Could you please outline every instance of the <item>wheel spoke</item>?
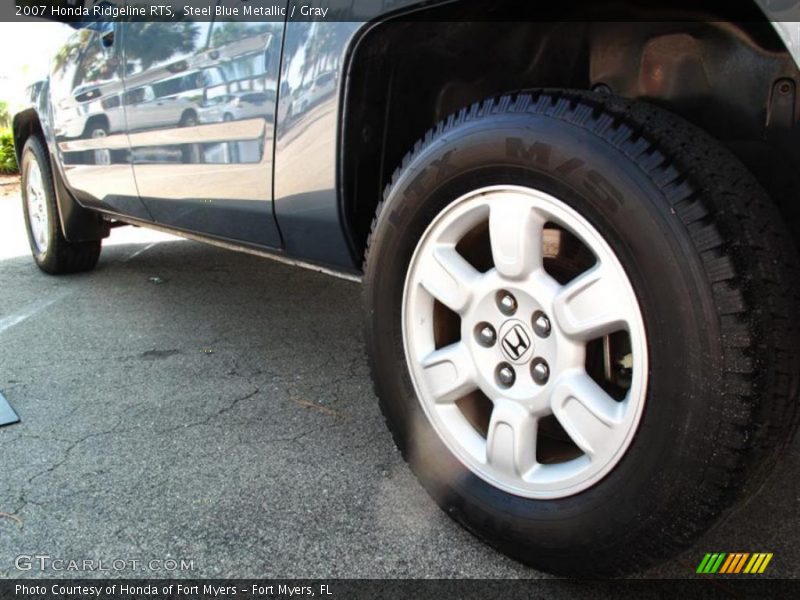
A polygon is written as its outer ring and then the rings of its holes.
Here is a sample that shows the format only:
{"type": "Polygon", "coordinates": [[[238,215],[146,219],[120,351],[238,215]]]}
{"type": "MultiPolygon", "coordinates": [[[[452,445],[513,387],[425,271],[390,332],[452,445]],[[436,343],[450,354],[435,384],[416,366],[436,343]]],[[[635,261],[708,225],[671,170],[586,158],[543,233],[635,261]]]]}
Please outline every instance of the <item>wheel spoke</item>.
{"type": "Polygon", "coordinates": [[[455,249],[452,245],[439,245],[428,255],[420,266],[420,283],[431,295],[455,312],[461,314],[468,305],[472,297],[472,287],[479,274],[455,249]]]}
{"type": "Polygon", "coordinates": [[[497,202],[490,208],[489,227],[492,255],[495,267],[501,274],[510,279],[521,279],[542,266],[542,254],[544,219],[526,202],[518,202],[512,197],[501,202],[497,202]]]}
{"type": "Polygon", "coordinates": [[[538,424],[536,418],[518,403],[503,399],[495,401],[490,420],[486,448],[486,459],[489,464],[507,474],[521,477],[536,465],[536,438],[538,424]]]}
{"type": "Polygon", "coordinates": [[[626,328],[628,316],[634,313],[625,294],[620,291],[625,289],[622,281],[602,265],[597,265],[563,287],[554,300],[554,314],[558,324],[564,333],[571,337],[586,341],[626,328]]]}
{"type": "Polygon", "coordinates": [[[617,426],[621,424],[623,405],[615,401],[594,381],[584,372],[578,372],[563,379],[557,386],[552,395],[551,406],[553,413],[575,444],[588,455],[595,455],[604,447],[616,447],[617,426]]]}
{"type": "Polygon", "coordinates": [[[432,352],[421,362],[427,382],[433,396],[437,403],[445,404],[455,402],[477,388],[475,381],[474,366],[468,350],[465,344],[458,342],[432,352]]]}

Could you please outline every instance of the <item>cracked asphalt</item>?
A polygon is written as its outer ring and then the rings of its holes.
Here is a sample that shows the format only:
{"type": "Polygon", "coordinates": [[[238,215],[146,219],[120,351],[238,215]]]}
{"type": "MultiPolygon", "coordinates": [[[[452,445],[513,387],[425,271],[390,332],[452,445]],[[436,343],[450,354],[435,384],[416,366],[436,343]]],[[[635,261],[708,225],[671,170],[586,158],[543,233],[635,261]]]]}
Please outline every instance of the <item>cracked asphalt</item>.
{"type": "MultiPolygon", "coordinates": [[[[395,449],[376,404],[363,351],[359,285],[331,277],[134,228],[115,229],[95,273],[55,279],[38,272],[29,256],[17,197],[0,198],[0,389],[21,416],[22,423],[0,429],[0,577],[43,577],[60,573],[15,570],[14,559],[24,553],[71,559],[193,560],[194,570],[101,573],[94,576],[307,577],[544,577],[489,549],[446,517],[419,487],[395,449]]],[[[686,577],[706,551],[762,551],[776,554],[767,573],[780,578],[800,575],[798,537],[800,454],[796,444],[756,498],[682,557],[640,576],[686,577]]]]}

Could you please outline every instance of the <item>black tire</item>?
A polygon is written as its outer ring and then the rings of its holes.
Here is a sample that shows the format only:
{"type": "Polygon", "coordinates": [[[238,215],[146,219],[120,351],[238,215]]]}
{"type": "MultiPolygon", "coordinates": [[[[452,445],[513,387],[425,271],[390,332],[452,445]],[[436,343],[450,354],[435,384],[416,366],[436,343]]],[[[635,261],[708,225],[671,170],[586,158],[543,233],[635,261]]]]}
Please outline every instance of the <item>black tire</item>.
{"type": "Polygon", "coordinates": [[[67,241],[62,232],[49,158],[45,146],[37,136],[31,136],[23,148],[21,169],[22,181],[22,200],[26,229],[33,257],[38,267],[44,272],[55,275],[90,271],[96,266],[101,252],[101,241],[74,243],[67,241]],[[46,251],[41,252],[33,238],[27,199],[27,183],[33,159],[38,163],[42,177],[47,215],[48,235],[46,251]]]}
{"type": "Polygon", "coordinates": [[[182,114],[179,124],[179,126],[184,127],[196,126],[198,123],[197,114],[193,111],[187,111],[182,114]]]}
{"type": "Polygon", "coordinates": [[[758,487],[796,430],[800,352],[797,319],[798,296],[797,251],[770,199],[743,166],[710,136],[674,115],[651,106],[587,93],[553,90],[509,96],[476,104],[441,122],[418,143],[393,176],[373,223],[365,263],[366,338],[373,376],[387,424],[410,467],[437,503],[452,517],[489,544],[521,561],[551,573],[582,576],[615,575],[656,563],[682,551],[758,487]],[[438,438],[417,400],[406,362],[401,325],[403,287],[409,262],[425,227],[453,200],[479,187],[509,183],[538,188],[567,202],[601,232],[627,271],[642,308],[651,359],[647,400],[635,439],[614,469],[597,484],[575,495],[553,500],[530,500],[496,489],[462,465],[438,438]],[[583,162],[578,168],[558,169],[577,156],[583,162]]]}

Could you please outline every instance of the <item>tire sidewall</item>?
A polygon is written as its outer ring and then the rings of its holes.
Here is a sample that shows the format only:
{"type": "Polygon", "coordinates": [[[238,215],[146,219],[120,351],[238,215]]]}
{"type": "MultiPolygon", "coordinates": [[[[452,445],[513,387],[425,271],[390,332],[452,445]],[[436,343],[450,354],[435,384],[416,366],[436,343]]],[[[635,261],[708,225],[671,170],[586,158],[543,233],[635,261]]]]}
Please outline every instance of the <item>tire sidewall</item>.
{"type": "Polygon", "coordinates": [[[21,169],[21,194],[23,206],[23,212],[28,240],[34,260],[41,267],[46,269],[54,259],[59,226],[58,221],[59,217],[50,172],[49,160],[40,142],[35,138],[30,138],[23,149],[21,169]],[[40,252],[33,238],[28,204],[27,181],[31,164],[34,159],[38,162],[46,198],[46,207],[48,219],[48,246],[45,252],[40,252]]]}
{"type": "Polygon", "coordinates": [[[508,553],[525,560],[537,552],[537,565],[550,560],[555,570],[560,556],[578,556],[625,544],[643,528],[672,518],[678,528],[684,495],[704,477],[707,453],[713,452],[715,414],[720,411],[722,350],[718,342],[720,334],[710,286],[685,227],[670,209],[663,192],[636,163],[592,132],[543,115],[502,114],[464,125],[420,152],[391,188],[373,236],[365,280],[369,324],[367,334],[383,408],[410,465],[433,497],[455,518],[508,553]],[[401,324],[403,288],[410,259],[418,242],[430,222],[457,197],[481,187],[505,184],[533,187],[559,198],[577,211],[600,232],[618,256],[636,292],[645,324],[650,366],[647,398],[637,433],[623,458],[601,482],[579,494],[555,500],[528,500],[496,489],[462,466],[437,436],[417,399],[406,365],[401,324]]]}

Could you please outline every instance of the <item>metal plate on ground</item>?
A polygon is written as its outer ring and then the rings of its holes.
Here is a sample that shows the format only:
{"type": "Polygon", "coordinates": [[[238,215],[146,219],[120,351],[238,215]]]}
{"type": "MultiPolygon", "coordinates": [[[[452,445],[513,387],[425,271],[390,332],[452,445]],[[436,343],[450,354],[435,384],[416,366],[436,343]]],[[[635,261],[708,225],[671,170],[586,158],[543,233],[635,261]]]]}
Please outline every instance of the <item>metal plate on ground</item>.
{"type": "Polygon", "coordinates": [[[0,392],[0,427],[17,423],[20,420],[17,414],[0,392]]]}

